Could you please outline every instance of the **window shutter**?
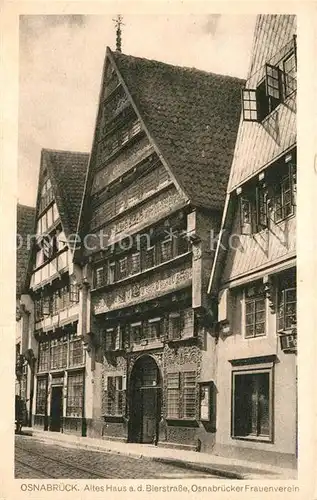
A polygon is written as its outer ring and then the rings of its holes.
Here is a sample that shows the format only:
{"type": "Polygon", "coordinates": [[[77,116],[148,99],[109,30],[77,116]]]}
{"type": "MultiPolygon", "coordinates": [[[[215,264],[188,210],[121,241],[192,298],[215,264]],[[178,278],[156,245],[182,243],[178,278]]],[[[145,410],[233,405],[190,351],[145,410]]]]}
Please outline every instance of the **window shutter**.
{"type": "Polygon", "coordinates": [[[277,100],[280,100],[281,96],[280,81],[280,71],[278,67],[270,65],[271,64],[266,64],[265,70],[266,70],[265,84],[266,86],[266,95],[273,98],[277,100]]]}
{"type": "Polygon", "coordinates": [[[243,120],[246,121],[258,121],[258,114],[257,97],[256,90],[254,89],[242,89],[242,102],[243,120]]]}

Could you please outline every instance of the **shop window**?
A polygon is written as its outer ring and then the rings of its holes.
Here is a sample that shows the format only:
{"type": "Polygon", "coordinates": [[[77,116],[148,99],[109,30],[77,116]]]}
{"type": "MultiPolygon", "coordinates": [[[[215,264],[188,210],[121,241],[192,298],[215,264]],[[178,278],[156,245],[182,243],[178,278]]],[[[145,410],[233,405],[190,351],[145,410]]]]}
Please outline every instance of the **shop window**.
{"type": "Polygon", "coordinates": [[[47,402],[47,379],[45,378],[38,378],[37,380],[36,397],[36,414],[40,415],[44,415],[46,414],[47,402]]]}
{"type": "Polygon", "coordinates": [[[83,344],[81,338],[78,337],[76,333],[72,333],[70,337],[69,346],[69,366],[71,367],[78,366],[83,364],[85,360],[85,353],[83,348],[83,344]]]}
{"type": "Polygon", "coordinates": [[[39,350],[38,371],[41,372],[48,371],[49,367],[49,342],[47,341],[42,341],[40,342],[39,343],[39,350]]]}
{"type": "Polygon", "coordinates": [[[71,417],[75,417],[79,418],[83,416],[83,408],[84,386],[84,377],[82,372],[78,373],[73,373],[69,372],[67,380],[67,397],[66,412],[66,416],[71,417]]]}
{"type": "Polygon", "coordinates": [[[244,290],[245,304],[245,338],[252,338],[266,335],[266,296],[263,284],[253,284],[248,287],[244,290]]]}
{"type": "Polygon", "coordinates": [[[123,412],[123,393],[124,395],[123,386],[123,377],[119,376],[109,377],[108,375],[107,379],[106,394],[105,393],[106,405],[106,416],[122,416],[123,412]]]}
{"type": "Polygon", "coordinates": [[[196,371],[187,371],[183,372],[167,373],[167,418],[172,419],[195,419],[197,410],[197,396],[196,371]]]}
{"type": "Polygon", "coordinates": [[[233,437],[267,439],[271,437],[272,433],[272,418],[271,401],[272,395],[270,387],[271,385],[270,379],[271,375],[271,370],[260,372],[233,372],[233,437]]]}

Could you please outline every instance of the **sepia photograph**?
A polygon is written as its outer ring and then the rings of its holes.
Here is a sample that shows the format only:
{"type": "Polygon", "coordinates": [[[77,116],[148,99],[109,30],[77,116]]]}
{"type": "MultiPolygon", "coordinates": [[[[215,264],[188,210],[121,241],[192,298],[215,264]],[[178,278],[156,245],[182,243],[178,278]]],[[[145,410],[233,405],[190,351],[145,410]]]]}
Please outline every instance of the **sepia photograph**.
{"type": "MultiPolygon", "coordinates": [[[[293,14],[186,14],[156,15],[132,13],[84,14],[19,14],[18,181],[16,215],[16,288],[15,381],[14,475],[16,479],[180,479],[197,480],[191,493],[210,492],[218,480],[297,480],[298,469],[297,264],[296,238],[297,144],[297,16],[293,14]]],[[[102,492],[113,491],[98,481],[102,492]]]]}

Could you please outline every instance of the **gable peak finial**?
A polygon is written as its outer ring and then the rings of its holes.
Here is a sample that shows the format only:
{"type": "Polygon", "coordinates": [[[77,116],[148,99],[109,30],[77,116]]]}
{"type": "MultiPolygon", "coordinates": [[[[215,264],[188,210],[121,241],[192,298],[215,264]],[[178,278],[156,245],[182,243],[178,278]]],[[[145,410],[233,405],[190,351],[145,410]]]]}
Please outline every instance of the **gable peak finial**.
{"type": "Polygon", "coordinates": [[[116,18],[112,20],[115,22],[116,30],[116,51],[121,52],[121,44],[122,40],[121,36],[122,32],[121,27],[122,26],[124,25],[123,20],[123,16],[120,14],[118,14],[116,18]]]}

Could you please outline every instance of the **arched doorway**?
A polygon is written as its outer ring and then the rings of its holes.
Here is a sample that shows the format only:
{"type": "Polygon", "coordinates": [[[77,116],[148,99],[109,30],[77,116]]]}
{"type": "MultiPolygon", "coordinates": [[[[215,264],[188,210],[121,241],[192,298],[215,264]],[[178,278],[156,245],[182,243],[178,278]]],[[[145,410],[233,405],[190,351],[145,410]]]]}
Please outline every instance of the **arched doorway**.
{"type": "Polygon", "coordinates": [[[130,408],[129,431],[129,442],[149,443],[156,444],[158,441],[159,423],[161,412],[161,379],[159,370],[155,360],[146,354],[137,360],[132,370],[130,381],[130,395],[129,402],[130,408]]]}

